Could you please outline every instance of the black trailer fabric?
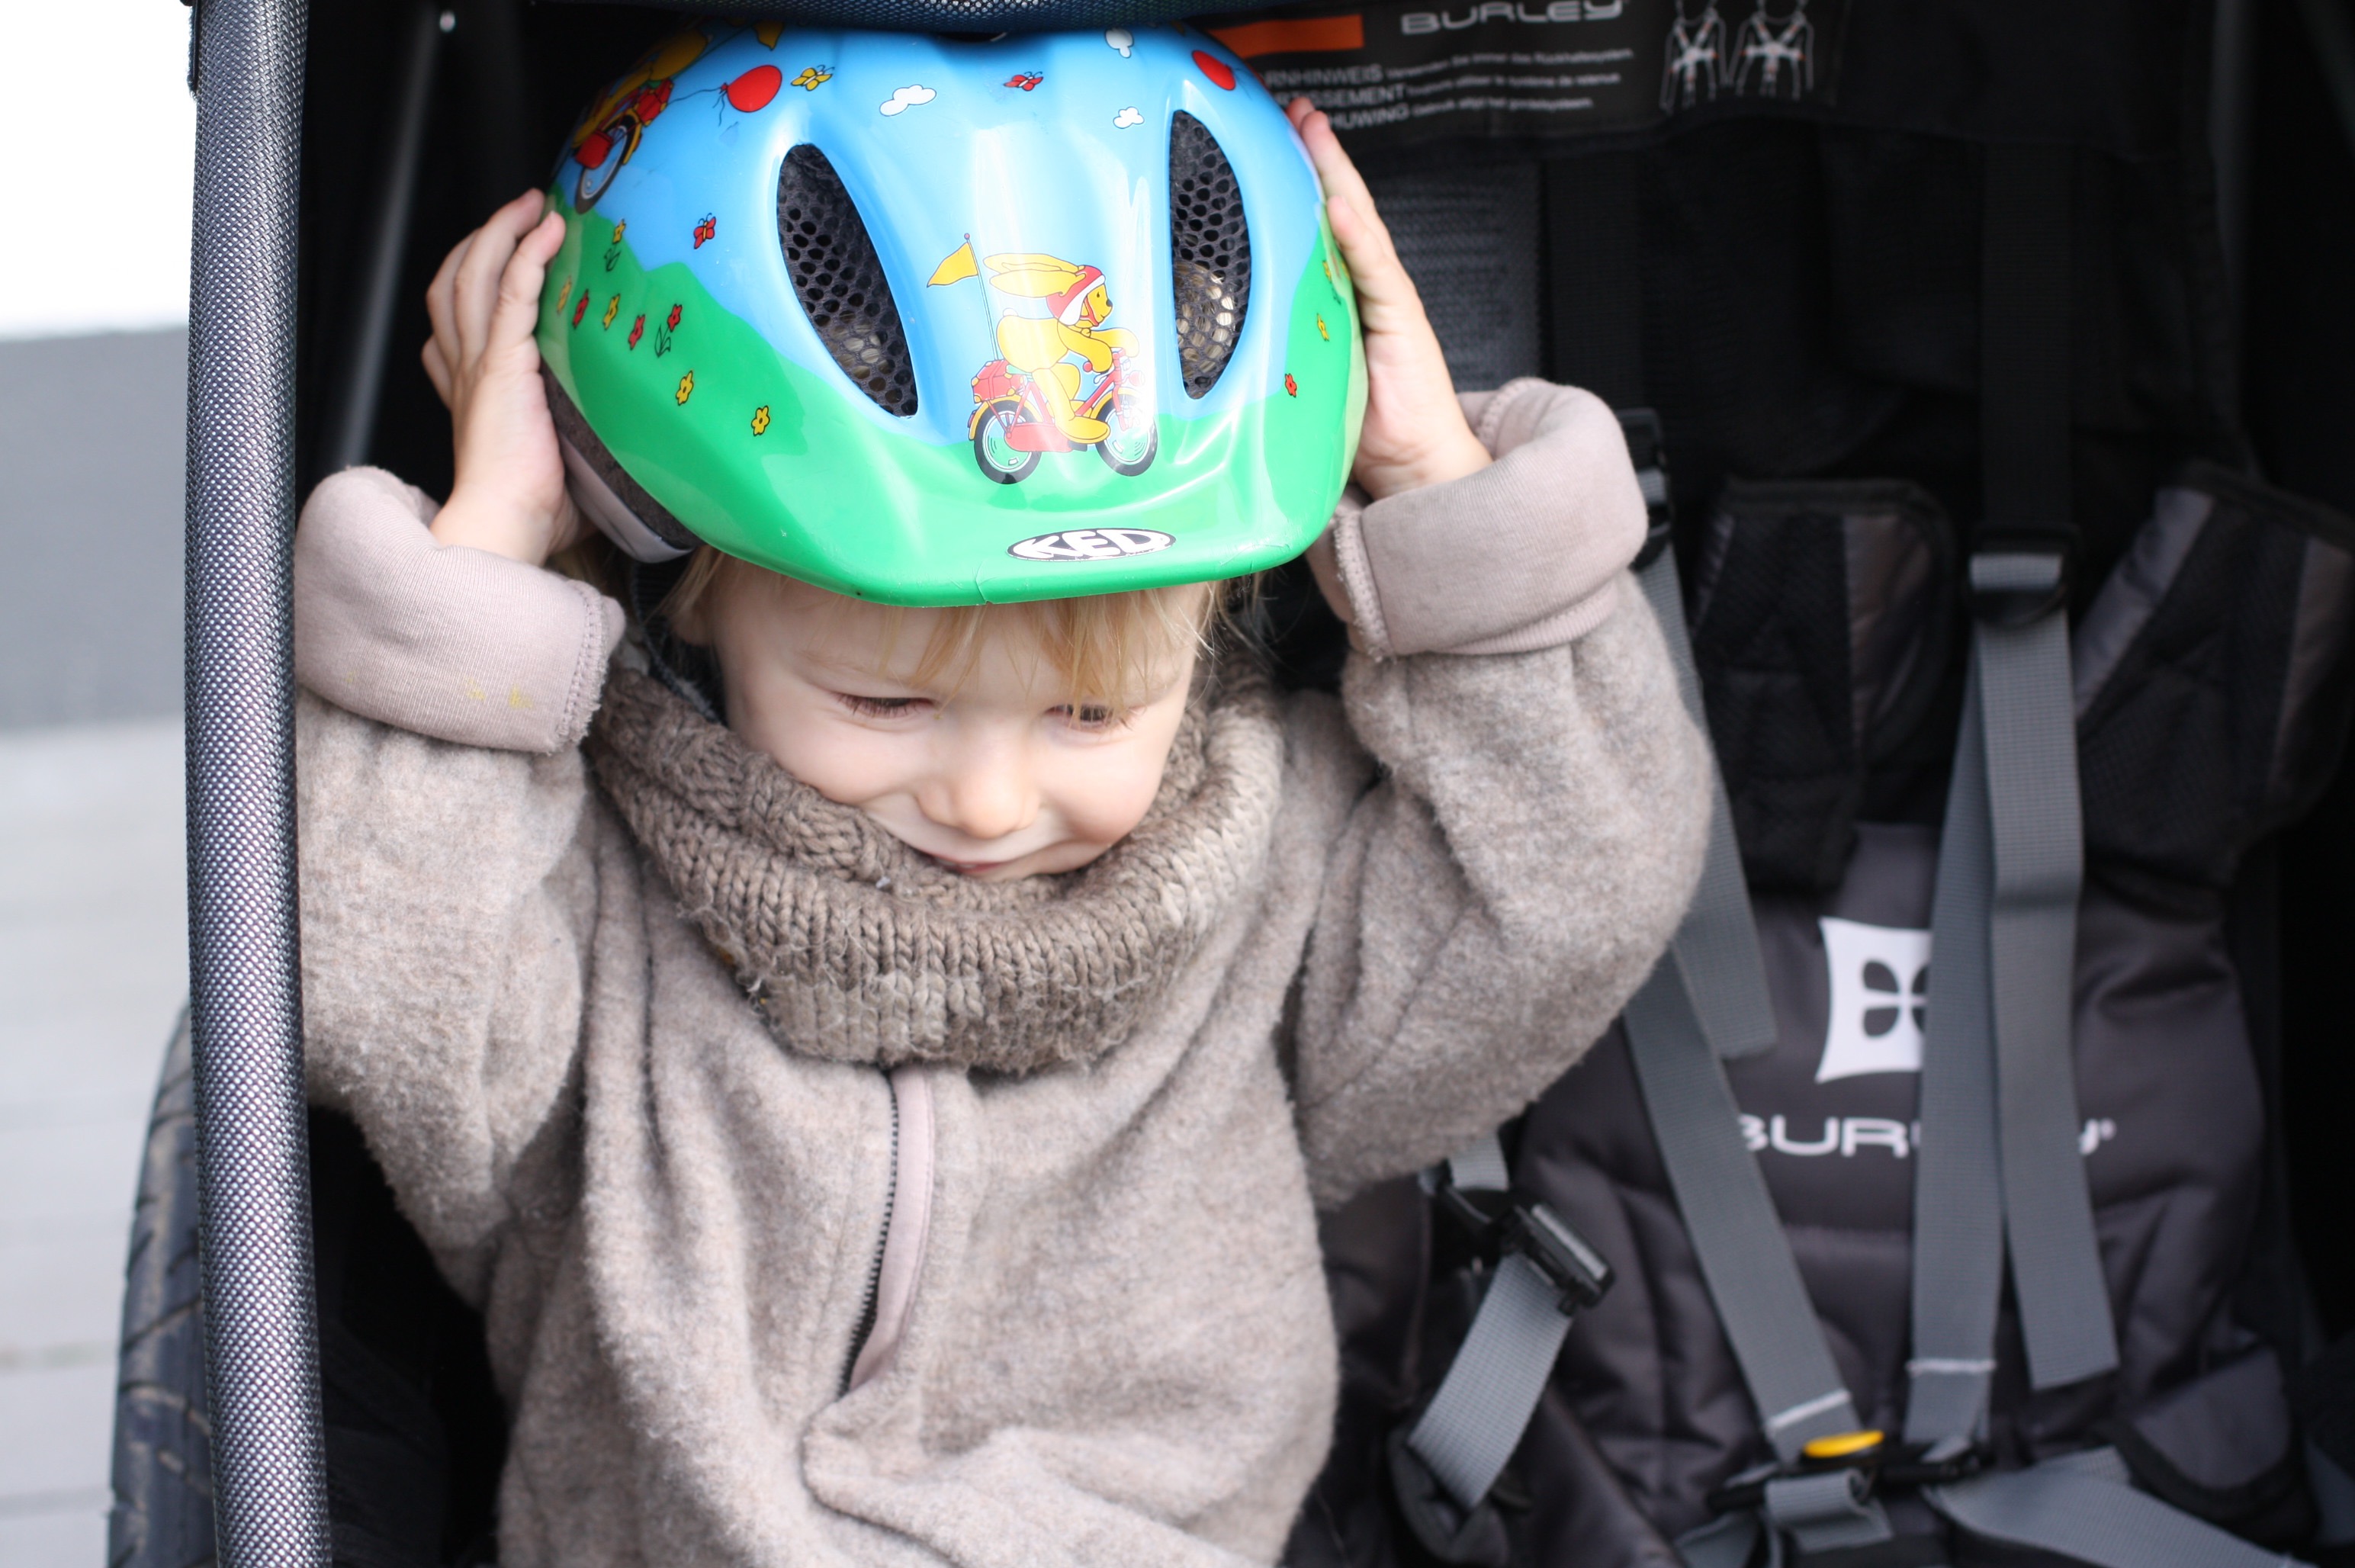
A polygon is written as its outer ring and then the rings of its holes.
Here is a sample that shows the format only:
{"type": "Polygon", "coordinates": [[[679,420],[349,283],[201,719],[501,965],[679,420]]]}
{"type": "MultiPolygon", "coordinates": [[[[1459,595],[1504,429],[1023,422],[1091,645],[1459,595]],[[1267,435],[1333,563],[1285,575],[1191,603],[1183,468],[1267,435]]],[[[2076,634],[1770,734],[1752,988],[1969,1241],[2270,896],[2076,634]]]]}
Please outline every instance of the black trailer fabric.
{"type": "MultiPolygon", "coordinates": [[[[1314,95],[1359,156],[1464,385],[1532,364],[1653,414],[1665,443],[1697,658],[1774,991],[1780,1044],[1727,1072],[1842,1375],[1870,1426],[1904,1427],[1920,1032],[1927,1003],[1929,906],[1969,648],[1967,553],[2035,526],[2067,546],[2085,862],[2074,995],[2079,1139],[2120,1349],[2117,1372],[2037,1393],[2029,1388],[2015,1305],[2005,1295],[1987,1460],[2003,1467],[2113,1446],[2146,1492],[2254,1540],[2294,1548],[2314,1523],[2287,1391],[2300,1377],[2299,1283],[2265,1238],[2281,1234],[2273,957],[2263,935],[2266,839],[2309,808],[2337,768],[2348,722],[2349,541],[2336,515],[2249,480],[2207,142],[2208,7],[1929,4],[1902,7],[1630,0],[1603,5],[1304,6],[1208,21],[1279,91],[1314,95]],[[2038,165],[2066,193],[2062,232],[2015,234],[2066,267],[2038,320],[1989,268],[1989,184],[2038,165]],[[1817,50],[1806,91],[1760,95],[1689,54],[1806,16],[1817,50]],[[1438,188],[1459,211],[1536,197],[1536,221],[1498,225],[1494,240],[1534,256],[1467,267],[1463,237],[1417,198],[1438,188]],[[2040,414],[2005,365],[2057,365],[2040,414]],[[1537,276],[1537,309],[1496,278],[1537,276]]],[[[1619,1288],[1582,1322],[1496,1496],[1515,1563],[1667,1563],[1728,1480],[1770,1457],[1659,1162],[1623,1039],[1615,1033],[1505,1136],[1524,1197],[1551,1202],[1621,1269],[1619,1288]]],[[[1382,1491],[1380,1443],[1433,1388],[1478,1297],[1485,1265],[1404,1187],[1373,1193],[1326,1221],[1347,1372],[1337,1456],[1294,1540],[1295,1565],[1431,1562],[1382,1491]]],[[[1891,1489],[1901,1533],[1950,1535],[1915,1497],[1891,1489]]],[[[1961,1562],[2020,1561],[2014,1547],[1915,1542],[1961,1562]]]]}
{"type": "Polygon", "coordinates": [[[2238,465],[2230,338],[2204,136],[2208,9],[2193,2],[2043,7],[2015,0],[1854,8],[1663,0],[1508,5],[1311,5],[1208,18],[1201,24],[1243,53],[1280,96],[1305,91],[1335,112],[1380,201],[1404,197],[1391,226],[1465,386],[1526,364],[1662,414],[1687,547],[1729,477],[1906,479],[1968,524],[1979,517],[1980,208],[1987,146],[2027,143],[2071,149],[2071,449],[2081,607],[2169,475],[2195,456],[2238,465]],[[1433,134],[1459,123],[1447,113],[1359,123],[1386,92],[1416,108],[1425,78],[1397,79],[1384,54],[1440,37],[1500,91],[1530,76],[1604,76],[1657,86],[1678,18],[1719,14],[1731,48],[1751,20],[1781,27],[1795,11],[1811,17],[1828,76],[1803,100],[1726,91],[1636,124],[1604,125],[1564,114],[1500,113],[1496,135],[1433,134]],[[1475,265],[1460,225],[1418,198],[1433,187],[1454,188],[1458,207],[1527,188],[1535,172],[1539,221],[1497,226],[1475,265]],[[1535,310],[1489,281],[1525,265],[1542,280],[1535,310]],[[1590,352],[1612,321],[1633,325],[1631,354],[1590,352]],[[1636,360],[1627,393],[1612,389],[1614,361],[1636,360]],[[1497,253],[1531,242],[1529,263],[1498,261],[1497,253]],[[1508,353],[1474,342],[1516,336],[1508,353]]]}
{"type": "MultiPolygon", "coordinates": [[[[2161,492],[2123,568],[2075,627],[2080,746],[2092,758],[2119,736],[2165,732],[2169,757],[2139,756],[2144,771],[2233,752],[2252,723],[2278,738],[2246,767],[2259,782],[2240,813],[2201,812],[2204,830],[2142,843],[2130,829],[2092,838],[2077,934],[2075,1061],[2080,1139],[2121,1360],[2115,1375],[2033,1392],[2010,1300],[2000,1321],[1987,1462],[2014,1468],[2094,1445],[2115,1445],[2139,1485],[2176,1507],[2273,1546],[2293,1547],[2313,1522],[2288,1399],[2296,1348],[2268,1342],[2249,1300],[2267,1135],[2267,1110],[2213,878],[2228,881],[2254,835],[2327,777],[2343,733],[2355,588],[2340,519],[2237,480],[2196,475],[2161,492]],[[2274,560],[2220,599],[2217,558],[2274,560]],[[2198,880],[2158,869],[2171,852],[2198,880]]],[[[1778,1029],[1774,1050],[1726,1062],[1746,1145],[1759,1161],[1841,1377],[1866,1425],[1893,1433],[1904,1426],[1918,1075],[1924,1034],[1937,831],[1929,826],[1816,813],[1809,849],[1840,867],[1830,886],[1760,893],[1753,901],[1778,1029]]],[[[1520,1121],[1511,1145],[1516,1192],[1551,1205],[1619,1267],[1614,1293],[1581,1317],[1498,1499],[1513,1544],[1497,1563],[1667,1563],[1674,1538],[1710,1520],[1712,1493],[1773,1456],[1722,1331],[1650,1130],[1624,1036],[1616,1029],[1520,1121]]],[[[1838,484],[1735,492],[1711,521],[1693,633],[1718,747],[1739,756],[1739,733],[1781,728],[1820,740],[1821,774],[1844,783],[1923,723],[1905,688],[1934,688],[1962,651],[1940,617],[1893,612],[1951,594],[1955,569],[1945,518],[1913,492],[1838,484]]],[[[1340,1449],[1295,1541],[1295,1563],[1420,1562],[1372,1477],[1353,1464],[1443,1371],[1480,1278],[1417,1207],[1412,1186],[1391,1186],[1327,1221],[1349,1370],[1340,1449]]],[[[1890,1500],[1900,1531],[1944,1535],[1927,1509],[1902,1493],[1890,1500]]],[[[1967,1541],[1950,1544],[1955,1564],[2018,1560],[1967,1541]]]]}

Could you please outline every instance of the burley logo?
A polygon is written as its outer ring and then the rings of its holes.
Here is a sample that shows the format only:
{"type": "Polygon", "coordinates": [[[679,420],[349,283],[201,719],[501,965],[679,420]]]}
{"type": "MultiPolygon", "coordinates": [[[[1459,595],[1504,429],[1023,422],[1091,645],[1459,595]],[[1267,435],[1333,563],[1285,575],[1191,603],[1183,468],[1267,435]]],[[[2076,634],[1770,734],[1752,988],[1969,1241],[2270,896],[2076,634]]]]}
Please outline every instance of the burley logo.
{"type": "MultiPolygon", "coordinates": [[[[1879,1073],[1918,1073],[1923,1067],[1932,933],[1924,930],[1881,926],[1826,917],[1818,919],[1829,984],[1825,1033],[1815,1084],[1879,1073]]],[[[1921,1124],[1888,1115],[1840,1115],[1841,1104],[1827,1105],[1785,1079],[1779,1084],[1784,1109],[1768,1104],[1738,1113],[1744,1147],[1752,1153],[1795,1157],[1854,1158],[1873,1150],[1904,1160],[1921,1147],[1921,1124]]],[[[2118,1123],[2110,1116],[2088,1115],[2082,1123],[2078,1149],[2086,1157],[2119,1136],[2118,1123]]]]}
{"type": "Polygon", "coordinates": [[[1249,62],[1279,101],[1309,91],[1354,148],[1465,135],[1523,136],[1638,130],[1694,111],[1780,112],[1794,104],[1828,103],[1837,89],[1845,0],[1407,0],[1395,4],[1288,5],[1205,19],[1208,31],[1249,62]]]}
{"type": "Polygon", "coordinates": [[[1176,541],[1170,534],[1145,528],[1115,528],[1067,530],[1024,539],[1009,547],[1007,553],[1020,559],[1037,561],[1074,561],[1104,560],[1151,553],[1169,547],[1176,541]]]}
{"type": "Polygon", "coordinates": [[[1880,926],[1827,917],[1819,920],[1830,986],[1824,1048],[1816,1077],[1817,1083],[1872,1073],[1921,1071],[1931,942],[1929,931],[1880,926]]]}

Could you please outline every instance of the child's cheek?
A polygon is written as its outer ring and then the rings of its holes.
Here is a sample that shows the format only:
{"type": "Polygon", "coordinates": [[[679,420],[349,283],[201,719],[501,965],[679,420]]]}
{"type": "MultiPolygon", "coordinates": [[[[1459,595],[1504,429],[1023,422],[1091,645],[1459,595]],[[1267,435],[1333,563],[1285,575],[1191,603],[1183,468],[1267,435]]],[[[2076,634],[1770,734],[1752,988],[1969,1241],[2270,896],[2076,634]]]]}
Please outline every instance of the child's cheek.
{"type": "Polygon", "coordinates": [[[1058,808],[1076,837],[1106,847],[1126,837],[1145,817],[1159,787],[1176,731],[1178,715],[1148,715],[1121,739],[1096,748],[1084,765],[1062,771],[1058,808]]]}

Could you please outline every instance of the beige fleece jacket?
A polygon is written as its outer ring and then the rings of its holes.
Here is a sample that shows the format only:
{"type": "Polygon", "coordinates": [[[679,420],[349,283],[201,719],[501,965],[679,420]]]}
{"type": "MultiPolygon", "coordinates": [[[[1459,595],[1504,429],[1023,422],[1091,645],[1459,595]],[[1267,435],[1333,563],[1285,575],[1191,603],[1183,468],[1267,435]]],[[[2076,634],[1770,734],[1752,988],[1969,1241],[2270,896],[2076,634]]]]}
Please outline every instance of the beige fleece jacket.
{"type": "Polygon", "coordinates": [[[426,498],[372,470],[331,478],[307,505],[295,548],[304,964],[312,1096],[354,1117],[450,1279],[485,1312],[493,1363],[514,1420],[499,1527],[507,1568],[709,1564],[1212,1565],[1273,1562],[1327,1447],[1337,1370],[1313,1214],[1368,1181],[1432,1162],[1523,1105],[1603,1031],[1664,948],[1697,877],[1706,827],[1706,759],[1678,700],[1657,626],[1623,573],[1644,517],[1614,421],[1594,399],[1530,380],[1466,404],[1500,461],[1457,483],[1342,511],[1334,545],[1359,639],[1339,699],[1310,693],[1213,718],[1211,758],[1256,838],[1232,891],[1148,1018],[1089,1063],[1013,1076],[831,1061],[781,1047],[587,774],[578,747],[622,624],[615,606],[549,573],[432,541],[426,498]]]}

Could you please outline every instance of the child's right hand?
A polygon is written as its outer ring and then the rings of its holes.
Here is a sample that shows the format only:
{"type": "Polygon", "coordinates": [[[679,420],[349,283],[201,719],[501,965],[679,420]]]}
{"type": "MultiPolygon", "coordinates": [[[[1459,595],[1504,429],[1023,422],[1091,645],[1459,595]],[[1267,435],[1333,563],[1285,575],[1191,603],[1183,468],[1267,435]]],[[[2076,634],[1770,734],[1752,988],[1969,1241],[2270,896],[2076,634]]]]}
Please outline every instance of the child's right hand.
{"type": "Polygon", "coordinates": [[[540,361],[534,336],[546,268],[563,240],[564,224],[535,189],[504,206],[451,251],[428,288],[427,303],[433,331],[422,352],[424,368],[453,416],[455,479],[450,498],[430,527],[439,542],[483,549],[537,566],[581,536],[585,524],[568,495],[560,450],[540,378],[540,361]]]}

